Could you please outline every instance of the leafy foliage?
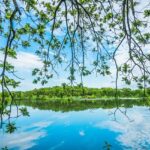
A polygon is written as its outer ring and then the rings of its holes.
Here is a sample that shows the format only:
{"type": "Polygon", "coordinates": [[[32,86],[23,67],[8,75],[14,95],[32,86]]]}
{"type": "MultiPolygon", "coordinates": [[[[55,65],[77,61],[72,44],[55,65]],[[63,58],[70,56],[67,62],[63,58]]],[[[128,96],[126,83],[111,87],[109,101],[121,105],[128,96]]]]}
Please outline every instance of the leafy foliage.
{"type": "MultiPolygon", "coordinates": [[[[95,88],[91,88],[83,87],[82,83],[78,85],[73,87],[66,85],[68,84],[63,83],[62,86],[56,86],[51,88],[47,88],[35,89],[31,91],[23,92],[19,91],[17,92],[15,92],[15,99],[20,100],[34,101],[38,101],[42,100],[44,104],[45,101],[49,101],[57,99],[57,98],[61,100],[69,98],[80,99],[85,98],[89,99],[100,98],[113,98],[115,94],[115,89],[111,88],[99,88],[101,89],[95,88]],[[83,93],[84,90],[84,95],[83,93]]],[[[145,95],[143,95],[143,91],[142,89],[132,90],[128,88],[124,88],[122,89],[118,89],[118,97],[132,98],[141,98],[145,95]]],[[[150,96],[150,90],[148,87],[146,90],[146,95],[147,97],[150,96]]],[[[26,112],[26,109],[25,110],[26,112]]]]}
{"type": "Polygon", "coordinates": [[[25,116],[29,116],[29,112],[28,112],[26,107],[23,107],[19,109],[22,115],[25,116]]]}
{"type": "Polygon", "coordinates": [[[17,129],[15,125],[16,124],[12,122],[12,123],[7,124],[6,127],[6,132],[11,134],[12,133],[17,129]]]}

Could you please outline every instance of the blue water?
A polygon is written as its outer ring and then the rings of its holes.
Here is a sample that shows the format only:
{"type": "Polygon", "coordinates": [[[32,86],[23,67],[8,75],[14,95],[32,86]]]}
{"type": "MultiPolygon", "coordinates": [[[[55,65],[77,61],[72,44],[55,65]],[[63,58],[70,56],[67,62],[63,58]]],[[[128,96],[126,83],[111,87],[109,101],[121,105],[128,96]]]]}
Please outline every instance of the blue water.
{"type": "Polygon", "coordinates": [[[0,131],[0,148],[7,146],[8,149],[17,150],[23,150],[27,149],[36,150],[100,150],[107,149],[107,145],[111,145],[110,148],[112,150],[120,150],[124,149],[133,150],[150,150],[150,111],[145,107],[136,107],[125,110],[123,107],[119,110],[115,111],[117,109],[97,109],[80,111],[60,112],[56,112],[49,110],[44,110],[34,109],[28,106],[28,110],[30,113],[30,117],[20,117],[13,120],[16,124],[18,128],[14,133],[10,134],[5,133],[4,129],[0,131]]]}

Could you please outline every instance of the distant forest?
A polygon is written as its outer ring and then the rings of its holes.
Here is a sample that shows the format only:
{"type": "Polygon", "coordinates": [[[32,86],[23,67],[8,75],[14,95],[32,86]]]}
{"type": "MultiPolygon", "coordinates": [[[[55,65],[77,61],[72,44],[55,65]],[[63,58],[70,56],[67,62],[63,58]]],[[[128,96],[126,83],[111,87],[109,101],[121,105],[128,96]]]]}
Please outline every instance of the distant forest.
{"type": "MultiPolygon", "coordinates": [[[[116,89],[110,88],[93,88],[83,87],[79,85],[77,86],[72,87],[65,84],[61,86],[56,86],[47,88],[33,89],[35,90],[28,91],[22,92],[24,91],[18,91],[13,93],[15,99],[32,100],[44,100],[57,99],[72,98],[70,97],[79,98],[87,98],[91,99],[98,98],[113,98],[115,94],[116,90],[115,92],[116,89]]],[[[123,89],[118,89],[118,97],[125,98],[139,98],[147,96],[145,97],[150,97],[150,88],[147,88],[146,91],[146,95],[144,95],[144,93],[142,89],[139,89],[133,90],[129,88],[121,88],[123,89]]]]}

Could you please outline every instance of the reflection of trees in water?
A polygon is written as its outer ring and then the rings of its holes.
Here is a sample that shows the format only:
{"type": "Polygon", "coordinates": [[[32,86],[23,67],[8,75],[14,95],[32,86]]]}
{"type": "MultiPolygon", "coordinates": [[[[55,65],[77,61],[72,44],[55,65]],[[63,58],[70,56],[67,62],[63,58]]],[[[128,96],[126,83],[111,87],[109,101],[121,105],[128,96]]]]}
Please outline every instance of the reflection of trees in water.
{"type": "Polygon", "coordinates": [[[12,106],[13,108],[14,106],[13,104],[9,104],[11,105],[7,108],[5,108],[5,110],[2,114],[1,112],[1,117],[0,128],[3,128],[3,124],[6,129],[6,131],[5,129],[6,133],[10,133],[10,134],[14,132],[16,129],[17,131],[16,123],[15,125],[14,119],[16,119],[20,117],[21,116],[29,116],[29,112],[28,112],[26,107],[20,107],[19,109],[18,104],[15,104],[16,107],[17,105],[17,109],[15,109],[15,112],[17,113],[13,114],[12,106]]]}
{"type": "MultiPolygon", "coordinates": [[[[112,120],[117,121],[117,113],[121,113],[124,117],[126,117],[129,122],[133,122],[134,120],[130,118],[130,117],[127,113],[127,109],[130,107],[121,107],[124,105],[121,104],[120,106],[120,102],[119,99],[117,99],[115,100],[116,106],[116,108],[108,115],[113,115],[113,117],[114,119],[112,120]]],[[[134,101],[133,103],[132,101],[132,106],[135,105],[134,101]]],[[[142,101],[140,101],[141,105],[142,105],[142,103],[141,103],[142,101]]],[[[145,100],[144,103],[143,104],[145,104],[145,100]]]]}
{"type": "Polygon", "coordinates": [[[106,140],[103,147],[104,150],[111,150],[112,145],[108,142],[106,140]]]}
{"type": "MultiPolygon", "coordinates": [[[[13,120],[21,116],[29,116],[26,106],[30,106],[41,110],[48,110],[66,112],[73,111],[77,111],[89,109],[92,113],[92,110],[100,108],[105,109],[110,109],[111,111],[111,113],[107,115],[113,116],[113,120],[117,122],[118,122],[117,114],[118,115],[121,113],[129,122],[126,123],[132,122],[134,121],[128,114],[128,108],[131,108],[136,105],[137,106],[148,106],[149,108],[149,102],[145,100],[135,100],[137,99],[127,100],[123,99],[121,100],[92,100],[74,101],[69,101],[71,100],[65,101],[62,100],[61,102],[55,101],[44,102],[42,101],[19,101],[17,102],[18,108],[16,115],[13,116],[9,115],[10,116],[6,119],[4,120],[2,117],[1,128],[3,124],[6,132],[11,134],[17,130],[17,126],[13,120]]],[[[112,149],[113,145],[110,144],[108,140],[107,142],[104,143],[103,148],[104,149],[108,150],[112,149]]],[[[14,105],[10,106],[13,107],[13,106],[14,105]]]]}
{"type": "Polygon", "coordinates": [[[2,147],[2,150],[8,150],[7,146],[6,145],[3,149],[2,147]]]}
{"type": "MultiPolygon", "coordinates": [[[[130,122],[133,121],[127,113],[127,109],[130,108],[131,108],[136,105],[137,106],[149,106],[149,101],[145,100],[135,100],[137,99],[128,100],[124,99],[120,100],[82,100],[81,101],[77,100],[72,100],[68,99],[68,100],[55,101],[55,100],[47,102],[39,101],[41,100],[35,101],[18,101],[16,104],[18,105],[16,115],[12,114],[12,108],[8,110],[7,109],[6,107],[5,112],[5,116],[1,114],[1,129],[3,125],[4,124],[6,128],[6,132],[11,133],[15,131],[17,129],[15,123],[14,124],[13,120],[21,116],[29,116],[29,114],[26,107],[21,107],[22,105],[26,106],[30,106],[34,108],[37,108],[41,110],[48,110],[66,112],[73,111],[77,111],[89,109],[90,109],[91,113],[93,109],[99,109],[97,108],[108,109],[113,109],[111,113],[108,115],[113,115],[115,121],[117,121],[117,115],[118,113],[122,113],[130,122]]],[[[10,107],[11,107],[15,105],[11,105],[10,107]]]]}
{"type": "Polygon", "coordinates": [[[71,100],[57,101],[58,100],[44,102],[39,100],[37,101],[19,101],[18,105],[32,106],[33,108],[37,108],[41,110],[47,110],[60,111],[64,112],[71,111],[76,111],[90,109],[100,108],[105,109],[122,108],[132,108],[134,105],[139,106],[149,106],[149,105],[148,101],[144,100],[138,100],[134,99],[130,100],[123,99],[118,101],[116,104],[116,100],[84,100],[80,101],[76,100],[69,101],[71,100]]]}
{"type": "Polygon", "coordinates": [[[113,118],[113,120],[117,122],[117,113],[121,113],[124,117],[126,117],[129,122],[133,122],[134,120],[130,118],[130,117],[127,113],[127,108],[120,108],[118,107],[108,115],[113,115],[114,120],[113,118]],[[123,109],[124,109],[124,110],[123,111],[123,109]]]}

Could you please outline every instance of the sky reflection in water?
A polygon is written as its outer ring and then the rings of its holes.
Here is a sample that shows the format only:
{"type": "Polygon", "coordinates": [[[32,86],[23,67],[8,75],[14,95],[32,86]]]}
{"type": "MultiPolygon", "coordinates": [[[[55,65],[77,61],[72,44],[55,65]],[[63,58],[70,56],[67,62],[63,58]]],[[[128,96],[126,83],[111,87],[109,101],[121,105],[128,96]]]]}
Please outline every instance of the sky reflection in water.
{"type": "MultiPolygon", "coordinates": [[[[28,106],[28,110],[30,113],[30,117],[21,117],[14,120],[16,123],[18,128],[16,132],[12,134],[7,134],[0,130],[0,148],[7,146],[10,149],[18,149],[22,150],[26,149],[45,150],[101,150],[105,149],[105,142],[111,144],[111,150],[131,149],[146,150],[150,149],[150,111],[145,107],[137,107],[131,108],[127,110],[127,117],[119,111],[116,112],[116,121],[114,121],[114,117],[112,113],[116,109],[97,109],[81,111],[74,111],[62,113],[63,112],[56,112],[48,110],[42,110],[34,109],[28,106]]],[[[120,109],[123,111],[124,109],[120,109]]]]}

